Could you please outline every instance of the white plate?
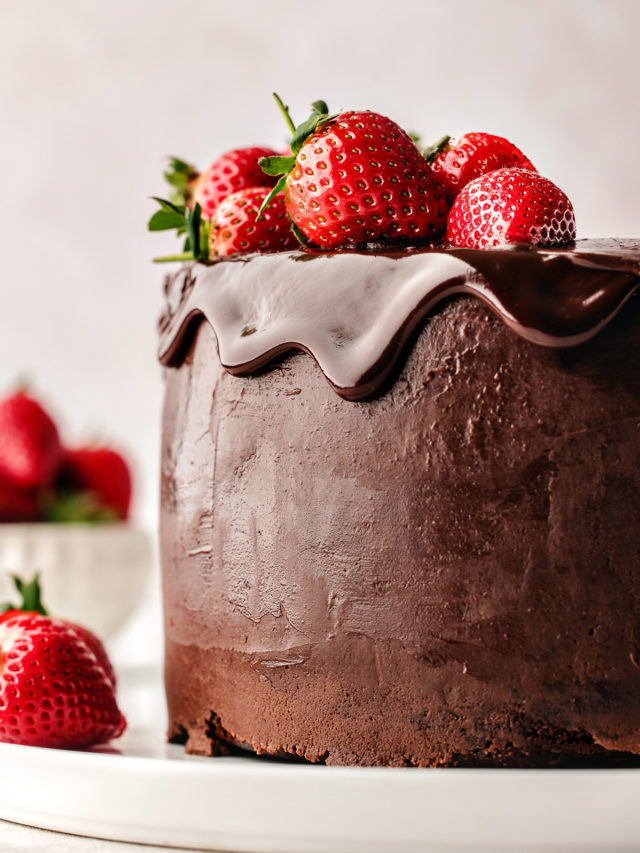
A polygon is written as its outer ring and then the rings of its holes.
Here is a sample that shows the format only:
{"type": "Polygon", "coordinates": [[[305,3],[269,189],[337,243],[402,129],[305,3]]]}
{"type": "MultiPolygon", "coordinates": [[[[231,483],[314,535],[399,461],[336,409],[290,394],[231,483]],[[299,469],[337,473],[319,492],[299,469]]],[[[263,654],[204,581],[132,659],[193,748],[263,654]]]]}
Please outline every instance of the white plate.
{"type": "MultiPolygon", "coordinates": [[[[166,745],[157,724],[131,728],[118,745],[119,752],[70,752],[0,744],[0,818],[44,828],[107,839],[200,849],[268,853],[399,853],[406,851],[443,851],[447,853],[552,850],[627,851],[640,849],[640,770],[511,770],[344,768],[290,764],[249,757],[201,758],[185,756],[182,747],[166,745]]],[[[123,704],[125,712],[142,720],[158,709],[159,682],[145,683],[138,677],[138,694],[124,678],[123,704]]]]}

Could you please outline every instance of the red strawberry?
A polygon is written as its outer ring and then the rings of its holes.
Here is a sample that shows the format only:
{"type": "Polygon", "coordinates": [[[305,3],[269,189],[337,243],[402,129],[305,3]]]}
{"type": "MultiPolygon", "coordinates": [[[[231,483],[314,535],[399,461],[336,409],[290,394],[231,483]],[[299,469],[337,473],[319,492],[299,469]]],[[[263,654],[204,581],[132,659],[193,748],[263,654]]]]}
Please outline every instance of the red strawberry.
{"type": "Polygon", "coordinates": [[[576,235],[573,207],[565,194],[549,180],[534,172],[518,168],[506,168],[489,173],[469,183],[458,195],[449,215],[445,241],[456,247],[481,248],[508,243],[527,243],[542,246],[555,246],[572,242],[576,235]]]}
{"type": "Polygon", "coordinates": [[[57,428],[52,420],[37,401],[20,391],[0,402],[0,477],[24,491],[46,487],[52,482],[61,459],[62,451],[57,428]]]}
{"type": "Polygon", "coordinates": [[[0,522],[22,522],[35,521],[39,513],[37,503],[31,494],[18,489],[15,485],[4,478],[0,476],[0,522]]]}
{"type": "MultiPolygon", "coordinates": [[[[39,575],[37,573],[30,582],[26,582],[16,575],[12,575],[12,581],[20,597],[20,602],[18,606],[8,603],[0,606],[0,622],[9,618],[9,614],[24,613],[38,614],[44,616],[50,616],[42,603],[39,575]]],[[[99,638],[86,628],[65,620],[58,620],[63,622],[76,633],[92,652],[103,669],[110,683],[115,687],[116,683],[115,672],[105,649],[99,638]]]]}
{"type": "Polygon", "coordinates": [[[66,620],[61,620],[79,636],[96,658],[98,663],[102,668],[110,684],[115,688],[116,686],[116,678],[115,671],[104,646],[100,639],[94,634],[86,628],[66,620]]]}
{"type": "Polygon", "coordinates": [[[433,172],[446,189],[448,196],[452,201],[466,184],[486,173],[507,167],[520,167],[533,171],[537,171],[529,160],[513,143],[502,137],[480,132],[464,134],[456,142],[451,142],[449,137],[445,137],[425,152],[425,157],[433,172]]]}
{"type": "Polygon", "coordinates": [[[443,189],[434,177],[413,140],[394,121],[372,112],[348,112],[330,117],[325,103],[320,101],[314,104],[311,118],[295,130],[291,145],[293,157],[267,158],[260,163],[269,174],[283,174],[275,189],[284,188],[288,213],[302,234],[316,245],[330,249],[374,241],[407,242],[434,240],[445,229],[448,206],[443,189]]]}
{"type": "Polygon", "coordinates": [[[117,452],[107,447],[99,446],[90,446],[66,451],[63,466],[63,477],[74,491],[91,493],[100,506],[112,510],[121,519],[128,518],[132,490],[130,470],[124,458],[117,452]]]}
{"type": "Polygon", "coordinates": [[[192,202],[200,204],[204,217],[211,218],[218,206],[225,197],[237,191],[249,187],[264,186],[272,186],[275,181],[264,173],[258,164],[259,158],[277,155],[272,149],[263,147],[250,147],[232,150],[218,157],[194,182],[192,188],[192,202]]]}
{"type": "Polygon", "coordinates": [[[214,214],[210,236],[211,255],[223,256],[246,252],[264,252],[283,251],[296,248],[299,244],[292,232],[286,209],[284,195],[275,195],[265,208],[259,220],[257,218],[258,212],[269,191],[268,188],[257,187],[241,190],[226,197],[221,203],[214,214]]]}
{"type": "Polygon", "coordinates": [[[112,683],[86,642],[72,628],[61,621],[35,613],[10,611],[0,619],[0,740],[5,742],[56,748],[83,748],[103,743],[122,734],[127,723],[118,708],[112,683]]]}

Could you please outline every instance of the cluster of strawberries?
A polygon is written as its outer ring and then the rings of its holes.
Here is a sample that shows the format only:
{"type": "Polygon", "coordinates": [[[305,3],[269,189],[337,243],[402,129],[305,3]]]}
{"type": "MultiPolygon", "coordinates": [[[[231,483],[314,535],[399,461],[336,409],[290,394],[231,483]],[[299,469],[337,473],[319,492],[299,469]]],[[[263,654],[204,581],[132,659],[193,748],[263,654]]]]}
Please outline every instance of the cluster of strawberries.
{"type": "Polygon", "coordinates": [[[127,464],[119,453],[105,446],[66,447],[62,444],[57,426],[39,402],[22,390],[0,401],[0,522],[57,521],[107,521],[127,518],[131,499],[131,475],[127,464]]]}
{"type": "Polygon", "coordinates": [[[121,735],[127,724],[117,705],[115,673],[104,648],[99,639],[84,627],[49,617],[42,604],[37,578],[27,584],[14,576],[14,581],[22,600],[18,606],[4,605],[0,621],[0,741],[25,745],[71,749],[85,748],[106,742],[121,735]]]}
{"type": "Polygon", "coordinates": [[[280,98],[275,98],[292,133],[290,149],[280,154],[265,148],[242,148],[221,155],[201,174],[183,160],[173,159],[165,177],[174,191],[170,200],[156,199],[161,206],[148,223],[150,230],[176,229],[185,236],[184,252],[157,260],[205,260],[237,253],[288,250],[300,243],[309,248],[333,250],[376,244],[398,245],[443,244],[474,249],[513,243],[554,246],[570,243],[576,238],[574,211],[568,198],[556,185],[539,174],[529,159],[507,139],[486,133],[468,133],[454,142],[449,136],[422,152],[414,140],[392,120],[371,111],[331,114],[323,100],[313,103],[311,116],[296,128],[280,98]]]}

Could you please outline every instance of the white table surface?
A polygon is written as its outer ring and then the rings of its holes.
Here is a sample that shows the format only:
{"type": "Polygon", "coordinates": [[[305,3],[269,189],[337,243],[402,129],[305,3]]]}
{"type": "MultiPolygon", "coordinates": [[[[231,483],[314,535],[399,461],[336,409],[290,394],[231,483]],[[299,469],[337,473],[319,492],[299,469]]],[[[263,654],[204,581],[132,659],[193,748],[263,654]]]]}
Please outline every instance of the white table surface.
{"type": "MultiPolygon", "coordinates": [[[[42,851],[49,853],[157,853],[167,853],[167,848],[152,846],[109,841],[76,836],[28,827],[0,820],[0,850],[4,853],[38,853],[42,851]]],[[[194,853],[180,848],[171,848],[171,853],[194,853]]]]}

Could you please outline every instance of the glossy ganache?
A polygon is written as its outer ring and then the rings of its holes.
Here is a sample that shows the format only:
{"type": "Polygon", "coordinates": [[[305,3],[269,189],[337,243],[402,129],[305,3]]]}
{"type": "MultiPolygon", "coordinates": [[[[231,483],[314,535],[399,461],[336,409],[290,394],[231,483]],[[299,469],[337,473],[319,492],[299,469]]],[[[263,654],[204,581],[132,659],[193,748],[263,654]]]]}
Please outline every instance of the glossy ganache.
{"type": "Polygon", "coordinates": [[[293,252],[268,255],[251,255],[188,268],[167,284],[178,310],[163,317],[160,357],[163,364],[177,366],[189,345],[191,332],[204,317],[216,331],[222,365],[233,374],[253,373],[288,351],[298,349],[310,351],[337,392],[348,400],[362,399],[376,392],[389,374],[412,332],[437,305],[455,294],[471,293],[491,307],[499,318],[525,339],[545,346],[566,347],[585,342],[606,324],[638,286],[640,271],[640,241],[588,240],[571,250],[541,251],[526,246],[487,250],[456,250],[406,251],[400,254],[325,253],[293,252]]]}
{"type": "Polygon", "coordinates": [[[171,738],[207,755],[237,748],[328,763],[412,765],[483,764],[526,765],[631,760],[640,753],[640,524],[639,241],[584,241],[571,250],[454,250],[255,256],[185,268],[167,280],[167,310],[161,322],[160,358],[167,367],[163,423],[161,541],[166,628],[166,681],[171,738]]]}

